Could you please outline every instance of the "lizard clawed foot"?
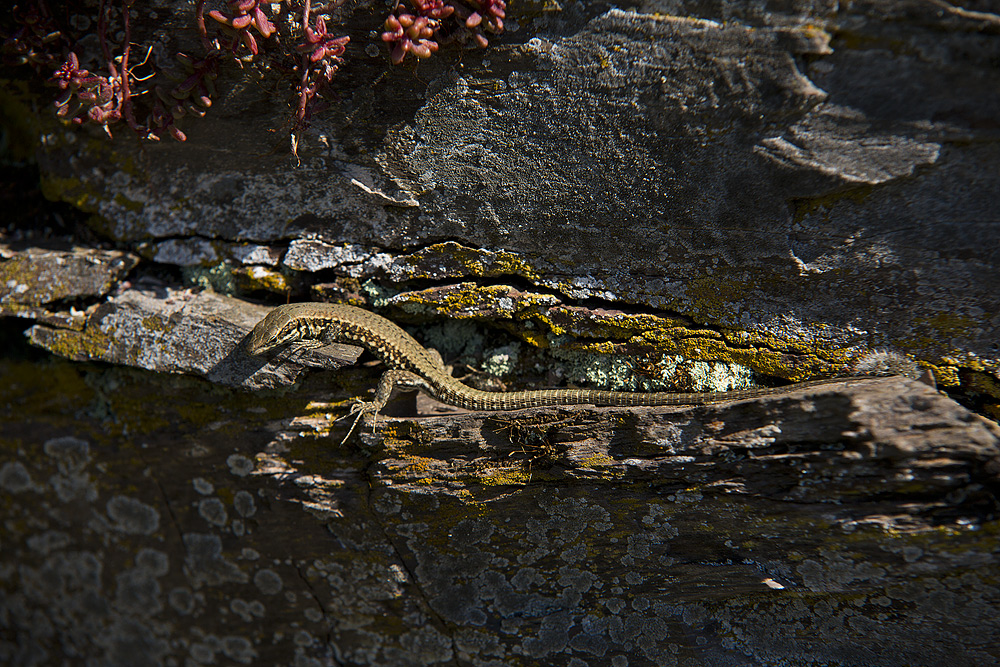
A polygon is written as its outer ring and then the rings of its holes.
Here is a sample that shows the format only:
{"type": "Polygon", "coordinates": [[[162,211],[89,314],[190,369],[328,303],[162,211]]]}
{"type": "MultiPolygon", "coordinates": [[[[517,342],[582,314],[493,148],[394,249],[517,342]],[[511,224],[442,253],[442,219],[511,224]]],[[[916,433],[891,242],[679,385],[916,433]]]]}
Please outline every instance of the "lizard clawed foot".
{"type": "Polygon", "coordinates": [[[374,402],[359,401],[352,405],[348,413],[335,420],[338,421],[345,419],[352,415],[357,414],[348,432],[340,444],[344,445],[353,433],[361,419],[367,414],[373,415],[373,434],[375,431],[375,426],[377,423],[377,417],[380,406],[374,402]]]}

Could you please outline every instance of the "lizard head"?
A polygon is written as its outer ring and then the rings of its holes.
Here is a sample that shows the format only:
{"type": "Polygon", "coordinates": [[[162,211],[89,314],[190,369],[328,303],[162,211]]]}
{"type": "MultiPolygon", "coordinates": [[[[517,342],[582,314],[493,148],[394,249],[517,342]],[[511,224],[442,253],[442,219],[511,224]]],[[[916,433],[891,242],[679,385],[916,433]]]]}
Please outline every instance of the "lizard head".
{"type": "Polygon", "coordinates": [[[273,310],[257,324],[251,332],[246,343],[246,351],[250,356],[255,356],[293,340],[295,332],[292,321],[282,307],[273,310]]]}

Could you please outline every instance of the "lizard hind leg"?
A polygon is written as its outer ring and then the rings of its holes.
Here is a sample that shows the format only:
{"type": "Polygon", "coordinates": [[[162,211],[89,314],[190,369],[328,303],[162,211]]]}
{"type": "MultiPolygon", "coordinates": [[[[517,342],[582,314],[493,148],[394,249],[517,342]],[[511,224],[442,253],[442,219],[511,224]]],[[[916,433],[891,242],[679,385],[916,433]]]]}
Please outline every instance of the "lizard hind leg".
{"type": "Polygon", "coordinates": [[[422,389],[429,392],[431,387],[425,379],[416,374],[409,371],[398,369],[390,369],[383,374],[376,389],[375,395],[371,401],[359,401],[352,405],[349,413],[339,419],[342,419],[354,414],[358,414],[341,444],[345,443],[355,429],[359,421],[367,414],[373,415],[373,434],[377,423],[377,415],[385,406],[397,386],[422,389]]]}

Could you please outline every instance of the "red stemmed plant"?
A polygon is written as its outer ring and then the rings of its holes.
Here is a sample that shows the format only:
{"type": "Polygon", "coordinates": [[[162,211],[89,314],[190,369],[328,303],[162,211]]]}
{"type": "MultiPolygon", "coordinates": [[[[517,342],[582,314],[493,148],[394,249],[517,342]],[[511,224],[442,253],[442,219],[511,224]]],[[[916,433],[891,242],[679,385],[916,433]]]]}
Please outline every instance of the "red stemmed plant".
{"type": "MultiPolygon", "coordinates": [[[[338,71],[350,38],[332,34],[324,14],[344,0],[338,0],[313,11],[309,0],[281,0],[286,3],[302,2],[301,36],[296,42],[282,37],[267,13],[268,4],[262,0],[224,0],[225,9],[205,11],[206,0],[195,0],[194,16],[203,51],[201,55],[176,54],[178,68],[163,72],[151,61],[148,75],[139,78],[132,71],[139,66],[130,64],[132,41],[130,13],[141,0],[98,0],[96,28],[99,56],[83,49],[87,35],[77,37],[59,26],[45,0],[26,0],[13,8],[13,30],[5,35],[4,52],[31,66],[59,90],[54,104],[58,116],[73,124],[95,124],[111,135],[111,126],[123,121],[140,137],[153,140],[169,135],[182,142],[187,137],[176,125],[185,116],[203,117],[212,105],[218,73],[223,60],[237,58],[245,62],[253,61],[267,47],[280,49],[282,43],[295,45],[285,54],[294,57],[295,88],[294,127],[301,128],[316,111],[317,101],[338,71]],[[117,48],[108,35],[122,34],[117,48]]],[[[504,0],[401,0],[385,23],[381,39],[389,45],[391,62],[399,64],[409,55],[422,59],[431,56],[443,43],[471,43],[484,48],[488,43],[487,35],[503,32],[506,7],[504,0]]],[[[152,50],[150,46],[140,65],[145,65],[152,50]]]]}
{"type": "Polygon", "coordinates": [[[302,19],[304,31],[304,40],[296,45],[296,51],[302,56],[296,68],[300,78],[297,88],[298,102],[296,113],[296,124],[300,125],[306,121],[315,98],[332,79],[343,60],[342,56],[350,39],[348,36],[336,37],[328,33],[325,19],[320,15],[315,18],[314,27],[310,27],[310,0],[304,0],[302,19]]]}
{"type": "Polygon", "coordinates": [[[495,34],[503,33],[506,4],[501,0],[408,0],[408,5],[401,1],[385,21],[381,39],[390,46],[390,58],[394,64],[399,64],[410,54],[419,59],[428,58],[437,51],[441,43],[471,41],[483,49],[489,44],[484,32],[495,34]]]}

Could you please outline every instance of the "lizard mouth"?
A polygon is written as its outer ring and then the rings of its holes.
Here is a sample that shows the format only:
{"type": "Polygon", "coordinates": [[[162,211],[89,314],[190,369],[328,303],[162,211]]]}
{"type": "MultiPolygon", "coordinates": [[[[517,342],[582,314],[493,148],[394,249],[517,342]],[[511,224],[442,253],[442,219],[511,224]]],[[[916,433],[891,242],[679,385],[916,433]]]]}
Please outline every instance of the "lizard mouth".
{"type": "Polygon", "coordinates": [[[245,349],[248,355],[253,356],[258,356],[268,348],[264,341],[258,340],[251,336],[247,341],[245,345],[245,349]]]}

